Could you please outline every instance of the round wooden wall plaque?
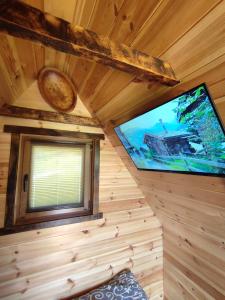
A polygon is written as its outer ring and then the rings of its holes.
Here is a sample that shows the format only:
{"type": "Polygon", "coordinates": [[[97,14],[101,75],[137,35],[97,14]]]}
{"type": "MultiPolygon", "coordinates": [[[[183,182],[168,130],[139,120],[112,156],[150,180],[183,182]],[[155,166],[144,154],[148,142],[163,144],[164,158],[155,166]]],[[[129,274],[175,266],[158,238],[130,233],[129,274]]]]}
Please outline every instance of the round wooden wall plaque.
{"type": "Polygon", "coordinates": [[[76,104],[77,96],[73,84],[67,75],[55,68],[49,68],[45,67],[47,68],[42,69],[38,75],[38,84],[40,92],[45,101],[53,108],[59,112],[71,112],[74,108],[76,104]]]}

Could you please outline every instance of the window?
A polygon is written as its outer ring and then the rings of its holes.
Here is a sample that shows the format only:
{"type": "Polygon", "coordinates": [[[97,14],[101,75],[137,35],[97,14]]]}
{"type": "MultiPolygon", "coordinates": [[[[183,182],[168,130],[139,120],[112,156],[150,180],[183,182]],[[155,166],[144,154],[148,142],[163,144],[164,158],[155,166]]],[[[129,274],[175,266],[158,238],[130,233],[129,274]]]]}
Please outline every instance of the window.
{"type": "Polygon", "coordinates": [[[95,219],[102,216],[98,211],[99,154],[99,149],[100,139],[104,138],[104,135],[98,134],[92,134],[50,130],[25,127],[5,126],[5,132],[11,132],[12,136],[7,196],[7,210],[5,226],[5,232],[9,233],[23,230],[53,226],[75,222],[90,219],[95,219]]]}
{"type": "MultiPolygon", "coordinates": [[[[82,145],[48,144],[34,143],[31,144],[30,151],[31,158],[30,159],[30,171],[29,176],[23,173],[24,183],[24,188],[28,198],[28,210],[40,210],[43,208],[51,208],[55,207],[58,208],[70,205],[74,207],[79,207],[83,206],[84,198],[84,157],[85,149],[82,145]],[[29,182],[29,187],[27,183],[27,182],[29,182]]],[[[24,169],[25,173],[29,172],[29,170],[24,169]]],[[[87,170],[88,174],[91,171],[87,170]]],[[[87,180],[89,183],[89,178],[87,180]]]]}

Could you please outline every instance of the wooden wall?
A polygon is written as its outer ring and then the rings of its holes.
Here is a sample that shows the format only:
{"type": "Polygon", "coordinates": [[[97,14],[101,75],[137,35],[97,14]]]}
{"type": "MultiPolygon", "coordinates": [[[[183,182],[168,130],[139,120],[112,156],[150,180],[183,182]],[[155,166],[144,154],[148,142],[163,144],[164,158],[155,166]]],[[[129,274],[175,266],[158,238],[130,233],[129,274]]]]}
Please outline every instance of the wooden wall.
{"type": "MultiPolygon", "coordinates": [[[[145,200],[142,193],[108,140],[101,141],[100,184],[100,209],[104,214],[104,218],[99,220],[15,234],[0,237],[0,299],[39,299],[56,299],[79,291],[88,288],[106,280],[125,267],[131,268],[151,299],[162,299],[163,289],[162,253],[162,230],[159,222],[145,200]]],[[[15,124],[19,125],[82,131],[87,132],[102,132],[101,128],[85,127],[28,120],[0,117],[0,223],[3,227],[5,199],[10,141],[10,135],[1,132],[4,124],[15,124]]]]}
{"type": "MultiPolygon", "coordinates": [[[[128,168],[146,197],[150,206],[159,218],[163,225],[164,248],[164,291],[165,299],[177,300],[184,299],[208,299],[225,299],[225,178],[220,178],[203,176],[185,175],[156,172],[138,171],[135,167],[121,144],[110,127],[106,128],[109,137],[121,158],[128,168]]],[[[225,87],[220,83],[224,82],[225,74],[225,67],[223,62],[222,65],[193,80],[183,85],[187,89],[199,82],[207,81],[210,92],[213,96],[219,113],[225,125],[225,103],[216,100],[220,97],[224,98],[225,94],[225,87]]],[[[180,86],[162,95],[162,99],[168,99],[173,96],[178,95],[180,91],[180,86]]]]}
{"type": "Polygon", "coordinates": [[[164,291],[165,299],[170,299],[174,300],[183,299],[219,299],[225,299],[225,179],[213,177],[162,173],[158,172],[138,171],[135,168],[122,147],[118,145],[117,149],[126,164],[138,182],[139,186],[146,196],[151,207],[163,224],[164,250],[164,291]]]}
{"type": "Polygon", "coordinates": [[[207,85],[223,121],[225,125],[225,21],[225,1],[214,2],[210,1],[177,1],[162,1],[160,6],[148,20],[137,36],[137,40],[142,41],[143,50],[149,49],[149,53],[159,55],[170,62],[181,82],[178,86],[170,89],[153,85],[144,85],[132,82],[122,87],[126,79],[121,79],[119,85],[115,80],[113,84],[114,90],[109,88],[109,93],[100,90],[93,106],[97,116],[105,127],[108,136],[143,192],[146,196],[151,207],[162,222],[164,238],[164,291],[165,299],[172,300],[191,299],[225,299],[225,179],[202,176],[180,175],[152,172],[143,172],[137,171],[113,132],[112,127],[125,121],[203,82],[207,85]],[[104,95],[104,107],[101,103],[101,95],[104,95]],[[145,44],[142,36],[146,37],[145,44]]]}
{"type": "MultiPolygon", "coordinates": [[[[189,299],[187,300],[212,299],[225,299],[225,179],[213,177],[138,171],[136,169],[110,126],[106,126],[109,137],[118,153],[141,189],[146,197],[150,206],[159,218],[163,226],[164,248],[164,291],[165,299],[172,300],[189,299]]],[[[225,59],[220,65],[216,67],[165,93],[154,101],[149,103],[149,107],[160,101],[164,101],[179,94],[184,89],[188,89],[202,82],[207,82],[211,94],[222,119],[225,125],[225,87],[224,83],[225,77],[225,59]]],[[[134,110],[131,114],[135,114],[134,110]]]]}
{"type": "MultiPolygon", "coordinates": [[[[69,74],[76,85],[83,103],[97,116],[104,126],[111,141],[148,199],[150,205],[163,222],[164,238],[164,285],[165,297],[170,300],[193,299],[224,299],[225,281],[225,222],[225,181],[217,178],[198,176],[178,175],[136,171],[112,131],[112,126],[124,122],[147,109],[159,104],[203,82],[207,83],[222,118],[225,123],[225,0],[113,0],[68,0],[65,6],[61,1],[49,0],[27,0],[27,2],[53,14],[107,36],[118,42],[122,42],[169,61],[181,83],[177,87],[170,89],[153,84],[135,83],[132,76],[97,64],[82,60],[21,40],[3,36],[0,41],[0,102],[14,102],[36,78],[37,71],[44,65],[57,67],[69,74]],[[24,55],[26,48],[32,55],[24,55]]],[[[134,207],[131,200],[120,202],[126,204],[125,209],[134,207]]],[[[8,168],[3,154],[0,158],[8,168]]],[[[115,192],[118,190],[115,182],[115,192]]],[[[7,143],[1,147],[8,147],[7,143]]],[[[115,168],[115,178],[117,173],[115,168]]]]}

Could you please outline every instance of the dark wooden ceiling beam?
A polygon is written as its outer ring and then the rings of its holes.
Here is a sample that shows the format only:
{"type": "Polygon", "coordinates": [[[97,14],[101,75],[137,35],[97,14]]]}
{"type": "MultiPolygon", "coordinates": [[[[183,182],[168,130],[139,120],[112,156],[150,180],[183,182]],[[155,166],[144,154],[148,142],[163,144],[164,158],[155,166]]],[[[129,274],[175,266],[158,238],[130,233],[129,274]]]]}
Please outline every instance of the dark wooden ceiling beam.
{"type": "Polygon", "coordinates": [[[116,44],[107,38],[98,35],[94,32],[85,29],[79,26],[74,26],[66,21],[49,14],[45,13],[40,10],[26,4],[21,1],[9,0],[1,0],[0,7],[0,32],[25,39],[40,43],[48,47],[51,47],[59,51],[82,57],[129,73],[135,76],[136,80],[143,81],[158,81],[166,85],[173,86],[179,82],[176,78],[172,69],[168,63],[122,44],[116,44]]]}
{"type": "Polygon", "coordinates": [[[37,120],[52,122],[70,124],[82,126],[99,127],[101,127],[98,121],[94,118],[92,118],[77,116],[70,114],[59,112],[54,112],[46,111],[35,109],[31,109],[23,107],[19,107],[6,104],[4,104],[0,109],[0,116],[5,116],[10,117],[21,118],[37,120]]]}

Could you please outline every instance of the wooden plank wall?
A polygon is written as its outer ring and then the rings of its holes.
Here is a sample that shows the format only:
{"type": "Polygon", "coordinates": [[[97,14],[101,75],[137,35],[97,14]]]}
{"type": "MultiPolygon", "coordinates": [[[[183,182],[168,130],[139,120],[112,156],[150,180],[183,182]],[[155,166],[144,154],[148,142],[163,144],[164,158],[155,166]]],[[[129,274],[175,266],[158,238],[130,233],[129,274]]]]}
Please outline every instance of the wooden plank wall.
{"type": "MultiPolygon", "coordinates": [[[[104,218],[99,220],[10,235],[0,237],[0,299],[10,300],[19,299],[58,299],[95,285],[106,280],[125,267],[131,268],[151,299],[162,299],[163,295],[162,246],[162,230],[158,220],[144,198],[142,193],[108,140],[101,141],[100,188],[100,209],[104,214],[104,218]]],[[[2,132],[3,124],[11,124],[50,128],[56,128],[64,130],[77,130],[87,132],[103,132],[100,128],[86,127],[30,120],[0,117],[0,224],[3,225],[8,163],[10,144],[10,135],[2,132]]]]}
{"type": "MultiPolygon", "coordinates": [[[[163,1],[153,16],[149,18],[142,30],[137,36],[137,45],[139,39],[143,44],[143,49],[157,55],[163,53],[161,57],[170,61],[181,83],[177,87],[170,89],[160,88],[154,85],[144,86],[133,82],[123,87],[120,91],[116,81],[113,82],[114,90],[106,94],[107,84],[104,90],[100,90],[93,109],[100,120],[104,125],[110,139],[139,186],[146,196],[151,207],[162,222],[164,237],[164,291],[165,299],[174,300],[225,299],[225,179],[201,176],[182,175],[154,172],[138,172],[135,168],[112,130],[112,126],[119,124],[141,113],[145,110],[160,104],[205,81],[225,125],[225,30],[225,1],[220,1],[213,7],[214,1],[172,1],[163,1]],[[105,93],[105,105],[101,106],[101,96],[105,93]]],[[[124,80],[120,80],[121,87],[124,80]]]]}
{"type": "MultiPolygon", "coordinates": [[[[201,83],[206,82],[225,123],[225,63],[224,32],[225,0],[162,0],[158,1],[140,0],[91,0],[67,1],[67,5],[61,5],[61,1],[47,0],[27,0],[26,2],[37,6],[46,11],[107,36],[118,42],[122,42],[169,61],[181,82],[179,86],[168,91],[156,85],[135,83],[131,76],[84,60],[75,59],[62,53],[17,39],[3,36],[0,41],[0,103],[15,100],[35,80],[37,72],[43,65],[58,67],[70,75],[77,87],[82,100],[97,116],[105,127],[111,141],[148,199],[150,204],[163,223],[164,235],[164,284],[165,298],[170,300],[193,299],[225,299],[224,291],[225,281],[225,222],[225,183],[223,179],[208,177],[167,174],[148,172],[137,172],[113,134],[111,124],[118,124],[131,118],[149,108],[201,83]],[[24,49],[29,49],[31,56],[24,55],[24,49]]],[[[128,196],[128,201],[119,201],[120,209],[136,207],[128,196]]],[[[7,158],[0,157],[1,164],[7,169],[7,158]]],[[[118,202],[109,202],[112,206],[116,209],[118,202]]],[[[15,257],[8,255],[12,262],[15,257]]],[[[126,179],[119,178],[121,183],[126,179]]],[[[25,100],[25,106],[30,102],[25,100]]],[[[6,142],[2,147],[8,147],[6,142]]]]}
{"type": "MultiPolygon", "coordinates": [[[[164,291],[165,299],[177,300],[184,299],[193,300],[210,299],[215,299],[220,300],[225,299],[225,178],[164,173],[158,172],[138,171],[134,166],[126,151],[112,132],[110,137],[118,153],[128,168],[146,197],[150,206],[159,218],[163,226],[164,248],[164,291]]],[[[218,110],[225,121],[225,105],[217,105],[218,110]]],[[[212,93],[215,93],[213,87],[209,86],[212,93]]],[[[209,72],[209,76],[213,75],[209,72]]],[[[221,89],[217,90],[221,93],[221,89]]]]}
{"type": "Polygon", "coordinates": [[[199,176],[166,174],[167,173],[137,172],[132,165],[133,174],[135,174],[140,187],[147,197],[150,205],[162,222],[163,226],[164,240],[164,292],[167,299],[225,299],[225,225],[224,221],[225,215],[225,180],[223,179],[199,176]]]}

